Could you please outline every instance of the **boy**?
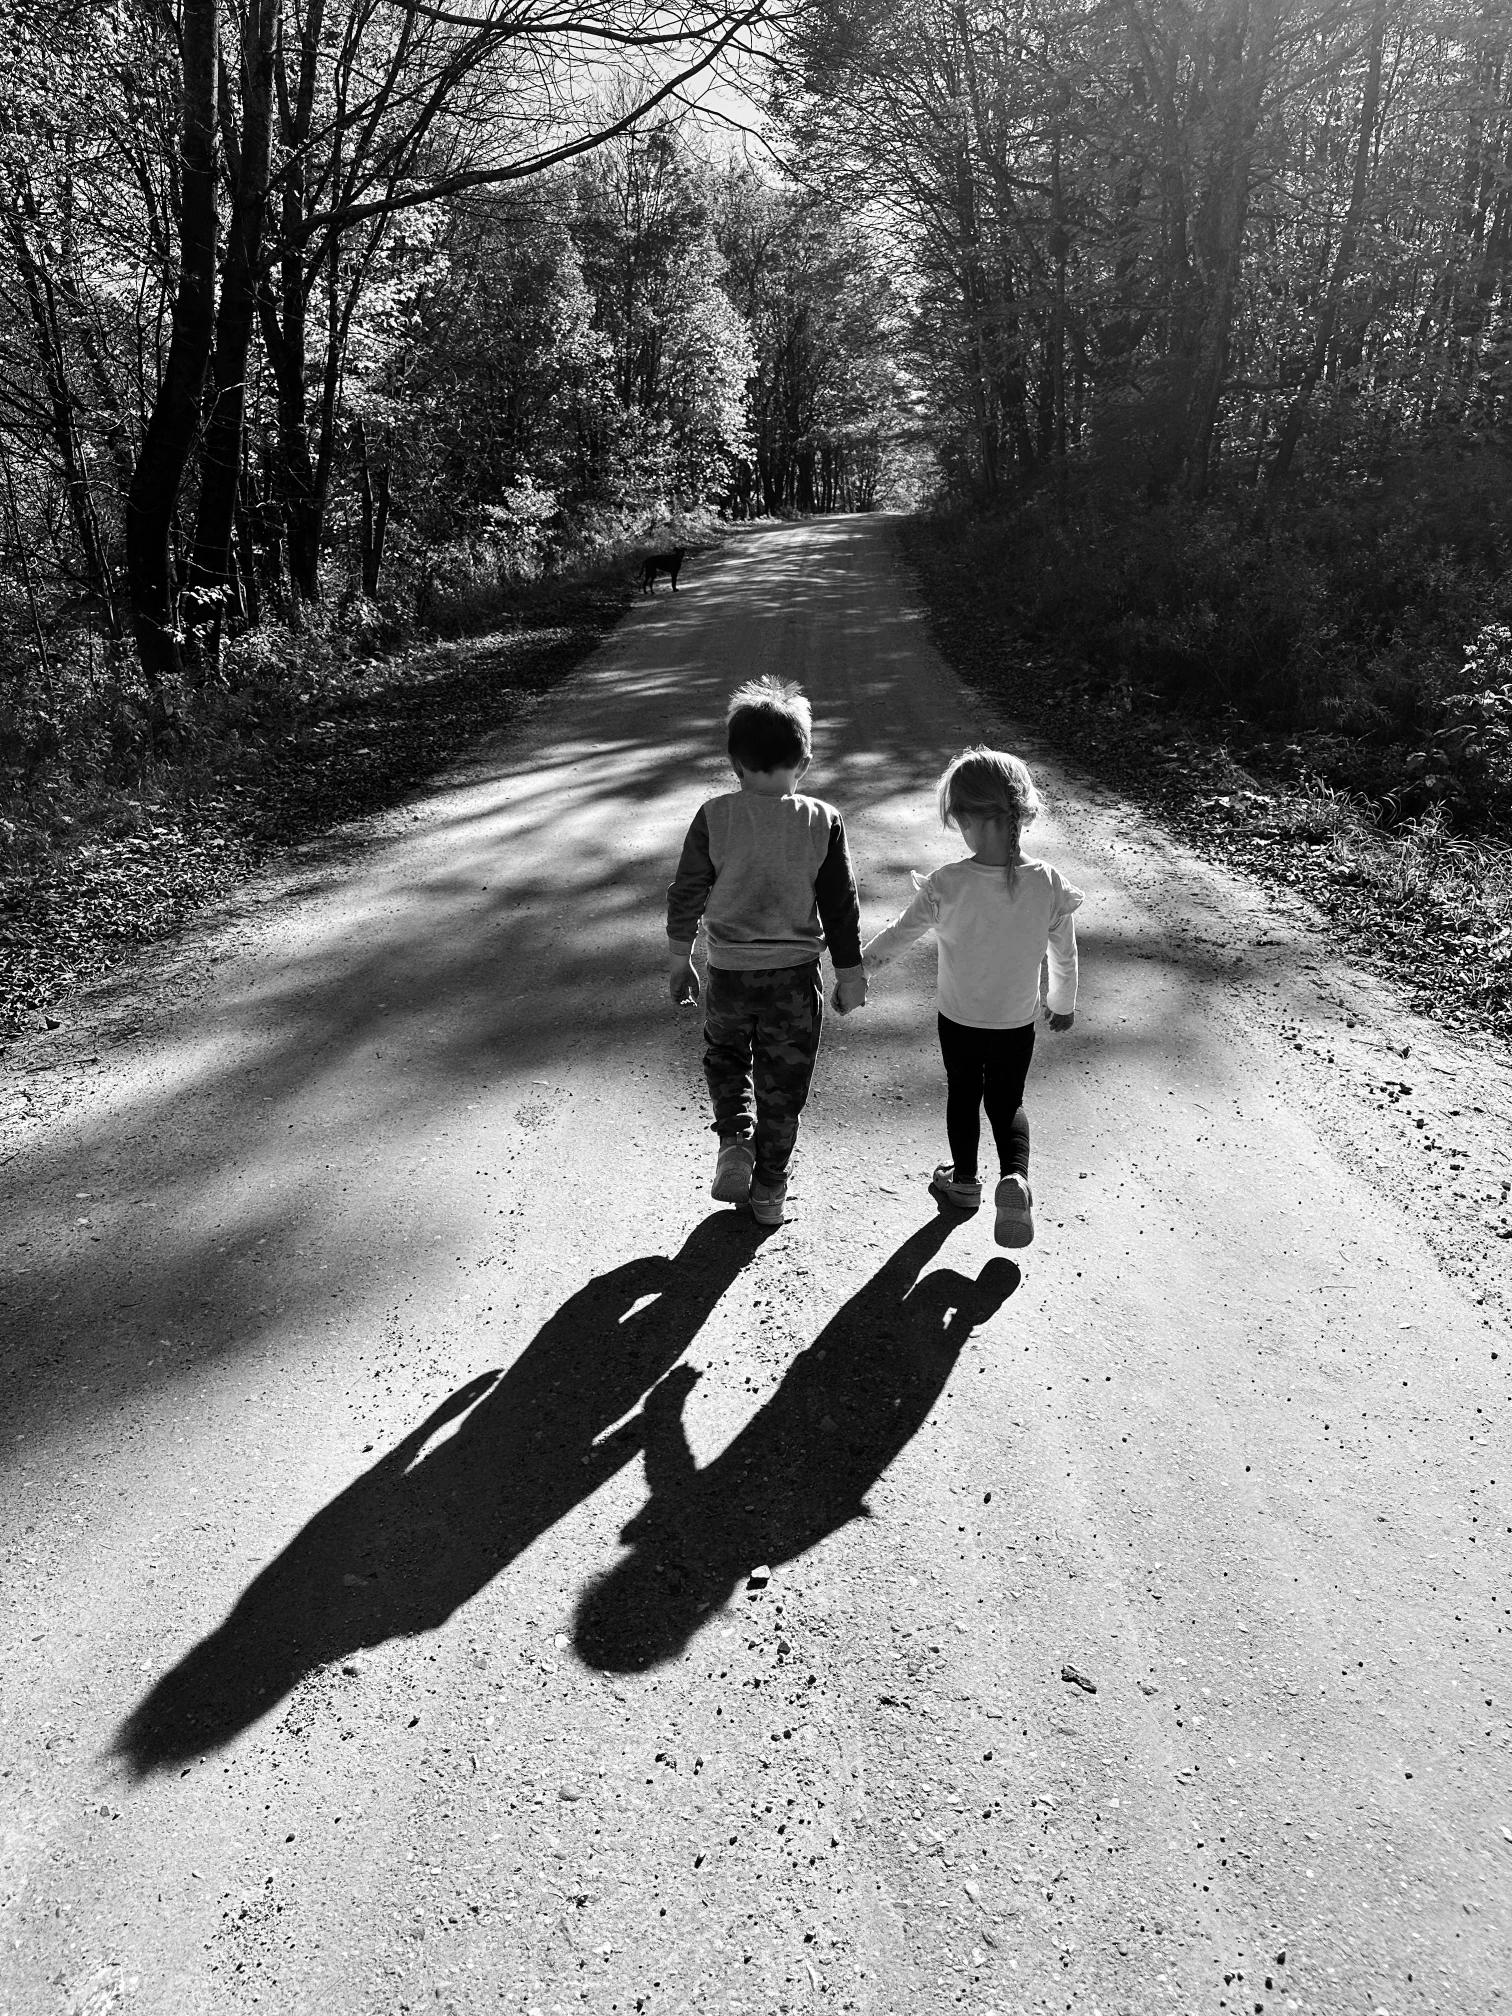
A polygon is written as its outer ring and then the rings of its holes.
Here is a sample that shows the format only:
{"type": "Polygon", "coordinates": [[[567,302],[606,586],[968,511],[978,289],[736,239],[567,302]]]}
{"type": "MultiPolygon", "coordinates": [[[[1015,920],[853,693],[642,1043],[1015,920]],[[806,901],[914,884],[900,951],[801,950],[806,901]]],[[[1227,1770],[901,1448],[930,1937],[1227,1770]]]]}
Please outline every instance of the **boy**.
{"type": "Polygon", "coordinates": [[[736,689],[727,709],[727,749],[740,789],[706,800],[689,828],[667,902],[671,999],[679,1006],[699,1000],[699,981],[690,956],[701,916],[709,961],[704,1060],[720,1147],[711,1192],[716,1201],[749,1204],[758,1223],[772,1227],[783,1223],[787,1174],[818,1051],[823,1013],[819,955],[826,942],[836,970],[835,1007],[842,1015],[865,1004],[867,989],[860,945],[858,897],[841,816],[832,806],[795,790],[811,759],[810,705],[795,685],[767,677],[736,689]]]}

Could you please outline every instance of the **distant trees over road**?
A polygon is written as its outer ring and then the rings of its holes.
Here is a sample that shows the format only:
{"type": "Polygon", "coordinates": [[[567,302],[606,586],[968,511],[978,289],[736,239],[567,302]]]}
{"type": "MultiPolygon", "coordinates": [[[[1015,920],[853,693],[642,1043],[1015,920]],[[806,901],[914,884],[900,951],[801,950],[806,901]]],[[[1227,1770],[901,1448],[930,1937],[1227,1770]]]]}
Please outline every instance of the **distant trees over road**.
{"type": "Polygon", "coordinates": [[[788,101],[804,158],[893,218],[920,277],[931,430],[950,481],[976,496],[1004,495],[1073,455],[1096,456],[1108,471],[1203,498],[1220,470],[1240,468],[1279,486],[1301,469],[1363,457],[1437,432],[1490,440],[1512,418],[1512,12],[1499,0],[1134,0],[1112,7],[1062,0],[815,0],[794,31],[801,88],[788,101]]]}
{"type": "Polygon", "coordinates": [[[872,503],[880,480],[886,320],[845,332],[842,291],[863,258],[837,218],[796,194],[697,158],[673,121],[675,91],[760,20],[767,0],[714,0],[680,11],[609,0],[444,9],[413,0],[127,0],[19,0],[7,24],[0,112],[0,596],[13,620],[0,655],[12,713],[35,711],[48,678],[90,637],[106,649],[130,639],[141,676],[154,691],[216,661],[225,636],[271,617],[296,624],[332,594],[447,596],[487,571],[531,571],[653,516],[726,499],[742,511],[872,503]],[[867,356],[854,370],[836,335],[861,335],[867,356]]]}
{"type": "Polygon", "coordinates": [[[1512,12],[1499,0],[829,0],[767,20],[768,0],[572,0],[442,6],[407,0],[11,0],[0,47],[0,794],[69,759],[137,775],[194,694],[296,660],[291,636],[467,624],[508,584],[620,546],[673,516],[859,510],[924,490],[1012,523],[980,565],[1034,629],[1140,680],[1360,736],[1387,714],[1439,777],[1428,738],[1463,736],[1500,766],[1512,695],[1504,584],[1512,557],[1512,12]],[[776,169],[727,156],[679,105],[688,84],[757,37],[776,169]]]}

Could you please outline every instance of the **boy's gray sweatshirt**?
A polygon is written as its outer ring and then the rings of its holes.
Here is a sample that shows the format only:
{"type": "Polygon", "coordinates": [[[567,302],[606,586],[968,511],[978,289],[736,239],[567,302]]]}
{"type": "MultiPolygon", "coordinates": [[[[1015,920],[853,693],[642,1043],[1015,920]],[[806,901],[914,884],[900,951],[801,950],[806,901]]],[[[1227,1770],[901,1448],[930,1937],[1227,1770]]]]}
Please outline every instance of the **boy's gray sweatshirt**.
{"type": "Polygon", "coordinates": [[[689,954],[702,916],[711,968],[753,970],[799,965],[818,958],[826,943],[837,971],[861,965],[857,890],[841,814],[826,802],[797,794],[775,797],[738,789],[706,801],[690,824],[675,877],[668,889],[667,934],[673,954],[689,954]]]}

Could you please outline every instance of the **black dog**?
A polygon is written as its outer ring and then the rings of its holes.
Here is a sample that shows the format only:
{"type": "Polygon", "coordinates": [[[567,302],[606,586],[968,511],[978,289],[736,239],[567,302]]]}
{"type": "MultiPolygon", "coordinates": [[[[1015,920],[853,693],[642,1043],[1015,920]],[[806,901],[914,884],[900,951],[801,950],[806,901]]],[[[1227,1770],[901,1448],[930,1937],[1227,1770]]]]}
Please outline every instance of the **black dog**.
{"type": "Polygon", "coordinates": [[[677,592],[678,575],[685,556],[685,549],[677,547],[666,552],[649,554],[644,559],[641,581],[641,593],[654,593],[654,583],[658,574],[665,573],[669,579],[672,591],[677,592]]]}

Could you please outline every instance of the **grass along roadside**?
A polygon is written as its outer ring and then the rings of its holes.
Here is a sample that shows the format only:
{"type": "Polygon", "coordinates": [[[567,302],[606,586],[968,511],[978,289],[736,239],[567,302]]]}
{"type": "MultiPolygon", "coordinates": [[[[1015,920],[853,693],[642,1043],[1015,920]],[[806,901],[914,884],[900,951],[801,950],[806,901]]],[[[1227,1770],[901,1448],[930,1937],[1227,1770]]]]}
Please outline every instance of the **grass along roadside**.
{"type": "Polygon", "coordinates": [[[487,634],[421,645],[340,667],[338,676],[304,681],[259,712],[242,716],[236,734],[196,739],[192,750],[171,741],[128,791],[102,789],[45,844],[33,844],[0,883],[0,1045],[18,1036],[64,1025],[72,991],[100,979],[139,949],[170,936],[277,852],[397,803],[481,736],[510,725],[581,662],[630,605],[634,590],[623,564],[528,591],[512,618],[487,634]]]}
{"type": "Polygon", "coordinates": [[[1066,762],[1152,812],[1194,849],[1307,897],[1327,916],[1353,956],[1402,985],[1416,1010],[1447,1027],[1512,1040],[1512,848],[1498,841],[1468,839],[1453,832],[1439,807],[1395,824],[1383,824],[1370,800],[1311,768],[1304,743],[1265,734],[1237,718],[1213,720],[1165,707],[1135,710],[1125,690],[1050,652],[1026,646],[985,603],[976,583],[925,519],[902,521],[902,541],[938,647],[962,679],[1038,732],[1066,762]]]}

